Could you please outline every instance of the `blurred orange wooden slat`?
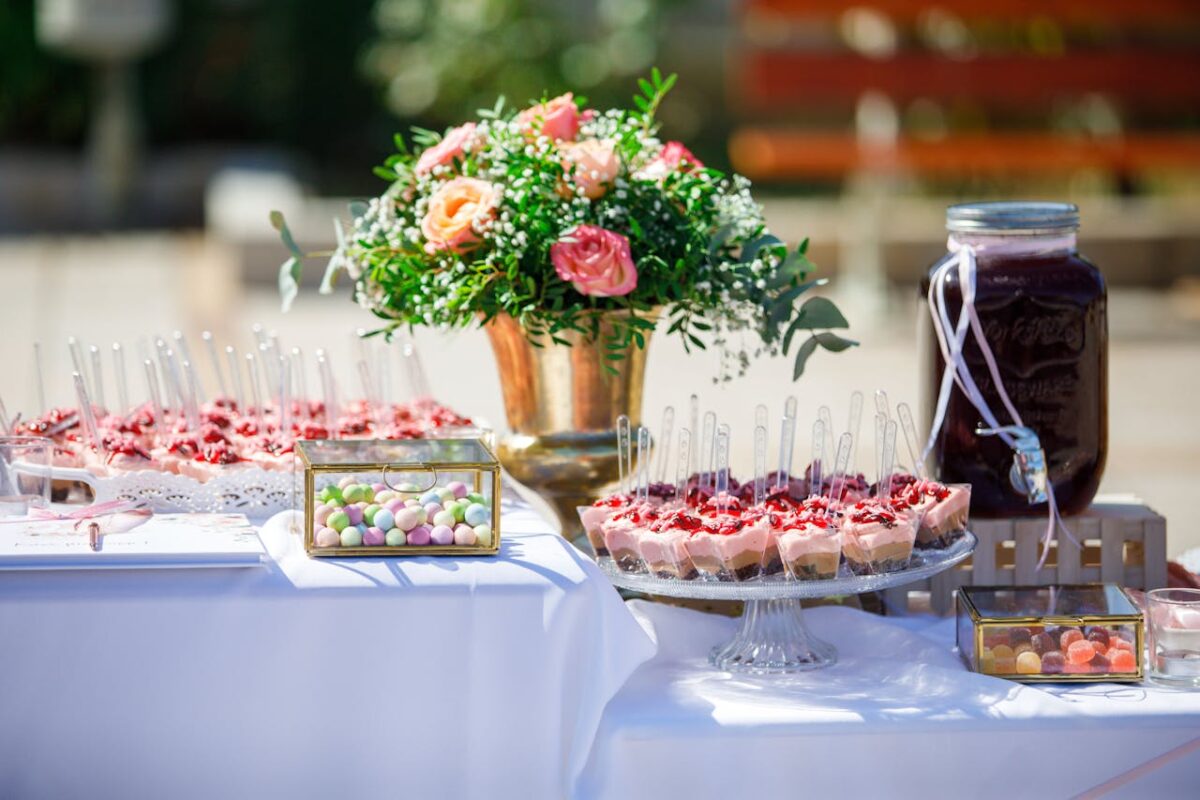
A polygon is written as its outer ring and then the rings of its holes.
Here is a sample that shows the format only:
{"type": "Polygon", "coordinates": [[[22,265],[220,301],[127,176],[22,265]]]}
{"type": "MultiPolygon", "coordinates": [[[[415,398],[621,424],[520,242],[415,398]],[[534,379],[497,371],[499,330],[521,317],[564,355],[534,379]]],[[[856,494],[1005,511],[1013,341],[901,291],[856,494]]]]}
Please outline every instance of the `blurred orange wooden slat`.
{"type": "Polygon", "coordinates": [[[893,146],[864,143],[849,134],[744,128],[731,136],[730,153],[733,169],[751,178],[836,179],[856,170],[886,173],[913,173],[928,176],[957,176],[975,174],[1000,174],[1060,173],[1092,168],[1122,173],[1180,168],[1200,171],[1200,135],[1178,134],[1146,134],[1102,140],[1078,140],[1043,133],[959,135],[936,141],[902,139],[893,146]]]}
{"type": "Polygon", "coordinates": [[[836,18],[851,7],[870,9],[881,13],[898,22],[910,23],[934,8],[965,20],[1010,18],[1023,19],[1039,18],[1062,22],[1091,23],[1119,22],[1134,25],[1192,22],[1200,21],[1200,4],[1193,0],[972,0],[965,2],[936,4],[928,0],[859,0],[850,4],[844,0],[743,0],[742,9],[744,14],[794,19],[836,18]]]}

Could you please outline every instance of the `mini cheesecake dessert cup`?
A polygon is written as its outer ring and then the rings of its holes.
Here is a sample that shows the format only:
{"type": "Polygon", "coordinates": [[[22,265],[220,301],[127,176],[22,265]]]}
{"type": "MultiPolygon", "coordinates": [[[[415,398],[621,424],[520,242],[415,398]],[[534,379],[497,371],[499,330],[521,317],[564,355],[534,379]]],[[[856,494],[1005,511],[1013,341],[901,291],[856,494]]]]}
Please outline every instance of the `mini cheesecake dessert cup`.
{"type": "Polygon", "coordinates": [[[947,547],[962,536],[968,527],[971,489],[970,484],[958,484],[946,485],[936,484],[940,491],[925,495],[934,501],[922,510],[916,541],[916,547],[924,549],[939,549],[947,547]]]}
{"type": "Polygon", "coordinates": [[[644,530],[639,537],[639,548],[642,559],[649,573],[660,578],[684,580],[694,580],[700,575],[687,550],[687,542],[693,534],[680,528],[668,526],[660,530],[644,530]]]}
{"type": "Polygon", "coordinates": [[[640,553],[639,541],[642,534],[657,517],[656,508],[648,504],[637,504],[617,513],[601,524],[601,528],[605,547],[619,569],[629,573],[646,573],[646,568],[640,553]]]}
{"type": "Polygon", "coordinates": [[[873,501],[860,501],[848,510],[842,522],[842,551],[851,572],[860,575],[878,574],[905,569],[910,562],[917,532],[918,514],[910,508],[896,508],[873,501]]]}
{"type": "Polygon", "coordinates": [[[595,501],[591,506],[577,506],[577,512],[589,543],[592,547],[597,558],[609,556],[610,553],[605,542],[602,527],[603,523],[610,519],[616,514],[627,509],[631,504],[631,499],[628,495],[620,494],[612,494],[595,501]]]}
{"type": "Polygon", "coordinates": [[[761,577],[771,526],[765,515],[750,520],[732,516],[723,516],[708,521],[704,528],[691,536],[686,543],[686,549],[698,571],[724,581],[749,581],[761,577]]]}
{"type": "Polygon", "coordinates": [[[779,532],[778,545],[782,565],[789,577],[795,580],[827,580],[836,578],[842,554],[842,532],[831,519],[817,517],[808,519],[800,518],[787,521],[779,532]]]}

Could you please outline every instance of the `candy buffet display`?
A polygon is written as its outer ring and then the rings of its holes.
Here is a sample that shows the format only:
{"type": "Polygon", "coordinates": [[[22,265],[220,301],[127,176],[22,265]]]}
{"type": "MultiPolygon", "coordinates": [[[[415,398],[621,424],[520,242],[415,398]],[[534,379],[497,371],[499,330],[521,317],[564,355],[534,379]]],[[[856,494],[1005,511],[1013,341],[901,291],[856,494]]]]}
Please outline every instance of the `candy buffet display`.
{"type": "Polygon", "coordinates": [[[663,482],[674,410],[665,416],[657,462],[658,481],[650,481],[651,435],[644,426],[638,429],[635,468],[628,418],[617,421],[620,457],[623,468],[623,489],[578,510],[586,535],[598,559],[610,559],[622,572],[682,580],[731,582],[829,580],[841,574],[877,575],[905,569],[915,551],[949,548],[967,529],[971,495],[969,485],[942,485],[923,476],[910,409],[903,402],[892,411],[883,392],[877,394],[875,482],[849,469],[861,416],[862,394],[852,396],[850,424],[839,440],[834,461],[826,471],[831,414],[824,408],[813,426],[813,457],[802,478],[792,476],[793,439],[796,427],[794,404],[788,401],[780,428],[778,470],[766,473],[766,408],[760,407],[755,426],[755,475],[743,484],[728,474],[729,428],[706,415],[698,449],[703,472],[693,472],[693,436],[687,426],[679,432],[675,482],[663,482]],[[903,427],[910,454],[910,472],[896,469],[897,431],[903,427]]]}
{"type": "Polygon", "coordinates": [[[1142,657],[1144,629],[1143,615],[1120,587],[1110,584],[1039,587],[963,587],[958,590],[956,611],[957,645],[964,662],[975,671],[1026,682],[1065,681],[1084,682],[1141,681],[1143,673],[1142,657]]]}
{"type": "Polygon", "coordinates": [[[411,555],[476,555],[498,553],[500,536],[500,474],[498,461],[484,442],[478,439],[397,440],[325,440],[296,442],[296,452],[304,470],[303,493],[305,551],[314,556],[411,555]]]}
{"type": "MultiPolygon", "coordinates": [[[[139,381],[130,381],[126,351],[120,343],[112,344],[111,359],[94,345],[86,350],[75,338],[68,343],[77,403],[70,407],[51,407],[34,416],[10,420],[0,412],[0,427],[49,439],[54,443],[52,475],[63,489],[69,480],[89,485],[95,500],[143,500],[156,511],[242,511],[262,516],[291,507],[295,441],[309,439],[370,438],[389,440],[488,436],[488,431],[430,397],[419,360],[410,344],[391,348],[361,344],[356,365],[358,399],[343,399],[348,392],[335,376],[333,359],[324,350],[316,352],[317,395],[312,395],[303,354],[297,347],[287,352],[274,336],[255,327],[256,348],[244,354],[227,345],[222,351],[207,331],[203,337],[208,373],[216,378],[216,386],[206,386],[185,336],[178,332],[169,340],[143,341],[139,381]],[[404,397],[395,398],[391,351],[400,354],[399,371],[405,381],[404,397]]],[[[44,403],[41,351],[37,349],[38,393],[44,403]]]]}

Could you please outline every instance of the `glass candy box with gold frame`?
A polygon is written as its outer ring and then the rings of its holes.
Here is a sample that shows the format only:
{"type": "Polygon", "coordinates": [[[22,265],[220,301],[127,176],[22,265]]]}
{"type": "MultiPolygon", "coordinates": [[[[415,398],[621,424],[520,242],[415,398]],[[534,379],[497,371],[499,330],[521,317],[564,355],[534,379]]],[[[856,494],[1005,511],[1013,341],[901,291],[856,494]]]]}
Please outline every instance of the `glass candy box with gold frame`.
{"type": "Polygon", "coordinates": [[[961,656],[971,670],[1023,682],[1131,682],[1143,680],[1143,617],[1126,593],[1115,584],[1085,584],[1041,587],[963,587],[958,590],[956,612],[957,644],[961,656]]]}
{"type": "Polygon", "coordinates": [[[321,440],[296,442],[296,455],[304,474],[296,504],[304,510],[304,545],[309,556],[491,555],[498,552],[500,537],[500,466],[494,454],[481,439],[415,439],[411,440],[321,440]]]}

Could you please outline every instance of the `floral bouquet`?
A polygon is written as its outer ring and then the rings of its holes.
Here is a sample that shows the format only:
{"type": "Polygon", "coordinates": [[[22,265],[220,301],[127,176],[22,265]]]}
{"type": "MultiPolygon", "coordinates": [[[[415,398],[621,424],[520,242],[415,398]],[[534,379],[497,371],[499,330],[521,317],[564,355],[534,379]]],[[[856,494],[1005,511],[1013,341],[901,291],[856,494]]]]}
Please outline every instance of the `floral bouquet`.
{"type": "MultiPolygon", "coordinates": [[[[532,342],[567,344],[566,331],[600,344],[612,371],[632,345],[640,347],[662,317],[687,348],[721,347],[723,379],[744,371],[751,357],[742,341],[750,331],[758,337],[752,355],[788,352],[797,333],[807,334],[795,353],[794,378],[801,376],[808,357],[819,347],[836,352],[856,344],[829,331],[849,327],[835,305],[824,297],[798,298],[824,280],[811,280],[806,241],[793,250],[767,231],[760,206],[751,198],[749,180],[705,167],[681,142],[660,140],[656,112],[675,80],[656,71],[640,82],[634,109],[594,110],[569,93],[514,113],[505,112],[503,99],[473,120],[443,134],[416,128],[410,145],[397,134],[397,152],[375,171],[391,184],[381,196],[353,205],[350,231],[337,224],[337,249],[332,252],[321,291],[329,292],[342,271],[354,280],[356,301],[387,323],[378,332],[390,333],[400,326],[464,327],[510,314],[532,342]]],[[[285,309],[296,295],[303,254],[277,211],[271,218],[293,255],[280,269],[280,287],[285,309]]]]}

